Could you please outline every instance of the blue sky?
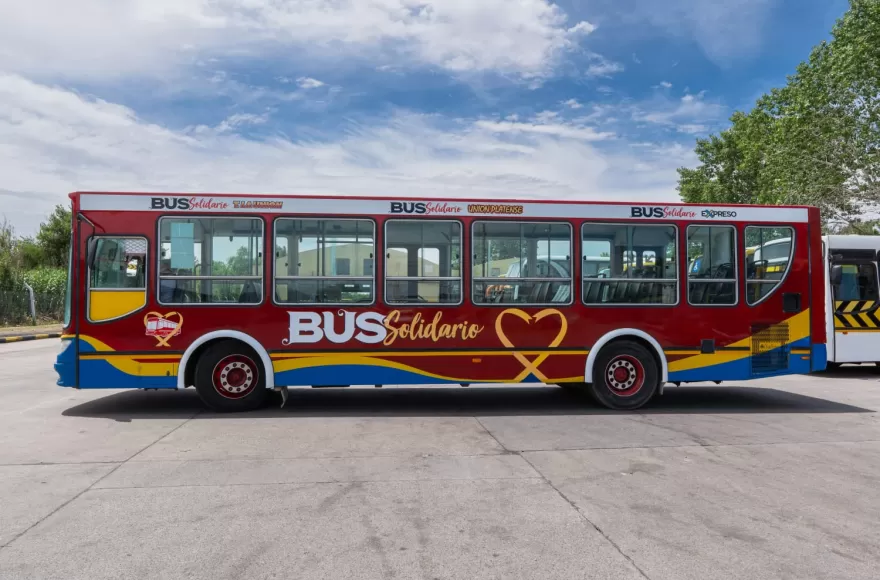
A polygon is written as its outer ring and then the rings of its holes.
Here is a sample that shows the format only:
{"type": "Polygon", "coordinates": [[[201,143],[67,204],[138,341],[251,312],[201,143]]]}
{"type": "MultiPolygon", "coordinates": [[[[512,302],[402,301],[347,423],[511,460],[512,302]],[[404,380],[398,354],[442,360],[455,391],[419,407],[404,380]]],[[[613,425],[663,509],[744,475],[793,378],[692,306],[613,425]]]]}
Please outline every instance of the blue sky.
{"type": "Polygon", "coordinates": [[[781,84],[846,9],[846,0],[567,0],[288,0],[34,0],[0,7],[0,210],[21,234],[32,234],[47,212],[71,190],[82,189],[399,195],[417,198],[439,196],[675,201],[676,167],[694,165],[694,139],[724,128],[733,110],[747,109],[762,92],[781,84]]]}

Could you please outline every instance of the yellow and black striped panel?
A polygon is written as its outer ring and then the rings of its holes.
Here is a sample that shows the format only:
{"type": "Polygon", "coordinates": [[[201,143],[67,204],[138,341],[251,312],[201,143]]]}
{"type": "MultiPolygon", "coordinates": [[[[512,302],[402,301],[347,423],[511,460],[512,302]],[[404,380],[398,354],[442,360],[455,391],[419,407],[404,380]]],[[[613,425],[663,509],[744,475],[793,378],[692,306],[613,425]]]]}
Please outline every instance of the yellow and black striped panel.
{"type": "Polygon", "coordinates": [[[858,330],[880,330],[880,314],[877,301],[869,300],[852,300],[848,301],[839,301],[835,302],[835,330],[839,331],[858,330]]]}

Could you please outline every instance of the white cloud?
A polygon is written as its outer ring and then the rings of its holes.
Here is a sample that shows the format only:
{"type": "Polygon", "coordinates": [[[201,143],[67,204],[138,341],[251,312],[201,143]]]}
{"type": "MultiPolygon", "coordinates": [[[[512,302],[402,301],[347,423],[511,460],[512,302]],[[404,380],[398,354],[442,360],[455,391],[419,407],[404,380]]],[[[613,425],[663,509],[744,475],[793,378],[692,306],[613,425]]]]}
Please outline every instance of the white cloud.
{"type": "Polygon", "coordinates": [[[591,141],[599,141],[612,138],[615,134],[608,132],[598,132],[590,127],[581,127],[560,123],[533,123],[511,122],[506,121],[500,122],[485,121],[481,120],[475,123],[476,127],[493,133],[504,134],[536,134],[560,137],[576,140],[591,141]]]}
{"type": "Polygon", "coordinates": [[[316,79],[308,77],[298,77],[297,82],[298,86],[302,89],[313,89],[318,88],[326,84],[316,79]]]}
{"type": "Polygon", "coordinates": [[[344,135],[300,142],[277,138],[253,141],[226,130],[228,126],[263,122],[264,115],[239,114],[214,129],[206,127],[177,131],[144,121],[126,107],[33,82],[18,76],[0,74],[0,174],[4,176],[0,207],[21,233],[32,233],[54,204],[66,202],[66,193],[77,189],[348,194],[586,199],[674,200],[675,167],[693,162],[691,152],[677,146],[630,149],[587,126],[545,115],[544,121],[445,120],[439,117],[403,113],[369,124],[352,124],[344,135]]]}
{"type": "Polygon", "coordinates": [[[538,123],[545,124],[554,122],[559,116],[559,112],[555,111],[545,110],[534,115],[534,121],[538,123]]]}
{"type": "Polygon", "coordinates": [[[578,100],[572,98],[564,102],[563,105],[564,105],[572,109],[579,109],[583,107],[583,105],[577,101],[578,100]]]}
{"type": "Polygon", "coordinates": [[[659,87],[666,89],[668,89],[672,88],[673,84],[667,81],[662,81],[659,83],[659,87]]]}
{"type": "Polygon", "coordinates": [[[632,111],[632,120],[660,125],[675,126],[680,131],[688,133],[702,133],[708,130],[708,124],[717,123],[722,119],[727,109],[722,104],[705,100],[705,92],[695,94],[686,94],[676,101],[664,97],[655,99],[639,105],[632,111]]]}
{"type": "Polygon", "coordinates": [[[595,27],[587,22],[570,22],[562,9],[548,0],[480,0],[337,0],[333,2],[318,0],[112,0],[32,0],[28,2],[4,2],[0,8],[0,69],[39,78],[61,78],[98,81],[138,75],[168,75],[198,61],[203,55],[247,57],[288,56],[294,50],[301,56],[383,55],[396,60],[412,61],[459,72],[492,71],[532,78],[548,75],[564,51],[575,47],[595,27]]]}
{"type": "Polygon", "coordinates": [[[574,26],[569,28],[567,32],[571,35],[578,35],[576,34],[588,35],[596,30],[596,26],[586,21],[581,21],[574,26]]]}
{"type": "MultiPolygon", "coordinates": [[[[218,132],[225,132],[238,130],[247,125],[264,125],[269,119],[269,113],[259,115],[247,113],[238,113],[230,116],[223,121],[214,129],[218,132]]],[[[192,130],[198,133],[209,129],[204,126],[198,126],[192,130]]]]}
{"type": "Polygon", "coordinates": [[[677,130],[683,133],[691,134],[695,135],[709,133],[709,126],[702,124],[694,124],[684,123],[676,126],[677,130]]]}
{"type": "Polygon", "coordinates": [[[598,55],[593,54],[592,57],[593,61],[587,68],[585,72],[586,76],[591,77],[609,77],[614,74],[624,71],[625,69],[622,64],[608,60],[598,55]]]}
{"type": "Polygon", "coordinates": [[[734,0],[722,1],[700,0],[665,0],[660,9],[656,0],[597,0],[611,13],[622,20],[631,29],[638,33],[639,40],[643,41],[646,35],[645,22],[667,33],[692,39],[701,47],[706,56],[718,64],[725,65],[733,61],[754,55],[760,47],[765,37],[765,28],[774,8],[781,0],[734,0]]]}

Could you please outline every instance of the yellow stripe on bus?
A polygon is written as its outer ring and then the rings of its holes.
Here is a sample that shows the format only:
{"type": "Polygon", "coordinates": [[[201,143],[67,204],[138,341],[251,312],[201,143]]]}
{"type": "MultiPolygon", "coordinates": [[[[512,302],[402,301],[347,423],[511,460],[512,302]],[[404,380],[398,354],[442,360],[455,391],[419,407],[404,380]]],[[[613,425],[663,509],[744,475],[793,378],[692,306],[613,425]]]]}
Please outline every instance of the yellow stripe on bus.
{"type": "MultiPolygon", "coordinates": [[[[743,349],[734,351],[717,351],[713,354],[701,354],[669,362],[667,371],[672,372],[689,370],[711,366],[748,358],[752,356],[752,336],[750,336],[728,346],[743,349]]],[[[788,323],[789,345],[810,336],[810,310],[806,309],[782,322],[788,323]]]]}

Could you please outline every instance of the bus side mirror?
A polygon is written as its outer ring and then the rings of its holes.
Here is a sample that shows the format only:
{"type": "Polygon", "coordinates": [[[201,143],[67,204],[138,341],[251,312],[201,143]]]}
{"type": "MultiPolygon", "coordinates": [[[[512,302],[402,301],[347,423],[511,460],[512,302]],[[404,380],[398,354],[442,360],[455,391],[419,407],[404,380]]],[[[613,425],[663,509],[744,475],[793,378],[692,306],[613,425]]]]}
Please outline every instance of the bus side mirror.
{"type": "Polygon", "coordinates": [[[830,281],[832,285],[839,285],[842,280],[842,266],[838,265],[834,265],[831,269],[830,277],[830,281]]]}
{"type": "Polygon", "coordinates": [[[98,241],[96,237],[91,237],[88,242],[87,247],[87,265],[89,269],[94,269],[94,264],[96,257],[96,250],[98,241]]]}

